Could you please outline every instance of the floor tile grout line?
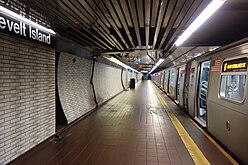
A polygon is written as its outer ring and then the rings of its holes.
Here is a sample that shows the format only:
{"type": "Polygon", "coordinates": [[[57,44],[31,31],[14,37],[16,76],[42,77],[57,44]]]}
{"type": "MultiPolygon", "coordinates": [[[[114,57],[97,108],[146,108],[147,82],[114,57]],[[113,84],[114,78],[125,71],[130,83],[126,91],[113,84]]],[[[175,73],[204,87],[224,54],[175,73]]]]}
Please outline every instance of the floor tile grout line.
{"type": "Polygon", "coordinates": [[[205,135],[208,140],[209,138],[209,140],[222,154],[234,165],[238,165],[238,163],[224,150],[218,143],[214,141],[212,137],[210,136],[200,127],[190,118],[190,120],[198,129],[199,130],[205,135]]]}
{"type": "Polygon", "coordinates": [[[210,164],[209,162],[201,151],[193,140],[184,128],[180,122],[173,113],[174,112],[171,112],[168,106],[160,94],[154,86],[152,83],[152,86],[155,91],[158,98],[164,107],[166,112],[168,115],[173,124],[177,131],[184,144],[187,149],[193,160],[196,165],[209,164],[210,164]]]}

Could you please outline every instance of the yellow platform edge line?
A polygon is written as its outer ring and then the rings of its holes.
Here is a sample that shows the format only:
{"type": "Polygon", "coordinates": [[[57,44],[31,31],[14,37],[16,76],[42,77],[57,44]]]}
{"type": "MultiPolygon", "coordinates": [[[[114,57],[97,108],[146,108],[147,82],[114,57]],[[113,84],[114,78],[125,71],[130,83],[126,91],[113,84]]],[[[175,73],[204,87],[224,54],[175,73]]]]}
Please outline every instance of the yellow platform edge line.
{"type": "MultiPolygon", "coordinates": [[[[190,119],[193,124],[207,137],[210,141],[223,155],[234,165],[239,165],[224,149],[213,140],[213,138],[212,138],[200,127],[191,119],[190,119]]],[[[166,107],[164,108],[167,108],[169,111],[169,108],[166,103],[162,97],[157,91],[155,88],[156,94],[157,92],[163,101],[161,102],[164,102],[166,107]]]]}
{"type": "Polygon", "coordinates": [[[165,109],[165,110],[173,124],[179,135],[189,153],[192,158],[192,159],[196,165],[210,165],[209,161],[206,158],[198,147],[190,136],[184,128],[180,122],[177,118],[170,110],[166,103],[158,91],[153,87],[161,103],[165,109]]]}

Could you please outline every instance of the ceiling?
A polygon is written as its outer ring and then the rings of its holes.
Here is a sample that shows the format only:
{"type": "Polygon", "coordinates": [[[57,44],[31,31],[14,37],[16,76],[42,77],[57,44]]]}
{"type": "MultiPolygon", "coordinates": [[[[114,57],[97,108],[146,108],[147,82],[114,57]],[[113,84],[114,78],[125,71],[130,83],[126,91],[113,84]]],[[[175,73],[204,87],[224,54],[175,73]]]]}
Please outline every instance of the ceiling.
{"type": "MultiPolygon", "coordinates": [[[[212,0],[34,0],[14,0],[11,4],[19,2],[19,7],[26,12],[25,16],[53,29],[59,36],[68,38],[76,42],[91,51],[98,50],[105,56],[113,56],[140,71],[139,65],[141,65],[149,71],[158,58],[165,58],[168,63],[172,64],[175,60],[179,60],[191,51],[198,52],[196,51],[209,50],[216,46],[223,46],[248,36],[248,0],[229,0],[206,22],[179,48],[175,48],[174,43],[179,36],[212,0]]],[[[12,2],[9,0],[5,0],[5,4],[12,2]]],[[[163,66],[168,68],[168,65],[163,66]]]]}

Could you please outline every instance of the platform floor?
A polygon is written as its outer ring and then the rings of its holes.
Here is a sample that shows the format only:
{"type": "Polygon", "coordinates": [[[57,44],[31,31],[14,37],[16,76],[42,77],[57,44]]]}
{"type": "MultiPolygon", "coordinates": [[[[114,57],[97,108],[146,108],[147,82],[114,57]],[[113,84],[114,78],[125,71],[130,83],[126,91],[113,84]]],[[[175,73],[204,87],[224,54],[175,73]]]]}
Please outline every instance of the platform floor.
{"type": "Polygon", "coordinates": [[[32,165],[47,164],[52,165],[56,164],[67,165],[71,164],[106,165],[184,165],[195,164],[177,131],[158,97],[158,92],[162,96],[171,112],[174,114],[184,127],[210,164],[223,165],[232,164],[209,140],[190,119],[187,115],[164,94],[150,81],[144,81],[136,84],[136,89],[123,92],[103,105],[96,111],[73,126],[61,135],[65,138],[61,143],[55,143],[49,139],[13,161],[9,164],[19,164],[32,165]]]}

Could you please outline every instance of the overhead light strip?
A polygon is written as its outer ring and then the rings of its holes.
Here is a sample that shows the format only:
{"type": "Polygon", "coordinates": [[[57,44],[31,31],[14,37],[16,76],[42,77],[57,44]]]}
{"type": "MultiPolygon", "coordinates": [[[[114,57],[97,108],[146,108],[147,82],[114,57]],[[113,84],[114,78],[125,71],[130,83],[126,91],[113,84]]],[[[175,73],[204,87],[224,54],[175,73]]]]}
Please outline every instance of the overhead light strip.
{"type": "Polygon", "coordinates": [[[125,68],[136,72],[140,74],[143,74],[133,68],[125,64],[117,59],[113,57],[107,58],[109,57],[105,57],[106,59],[115,63],[125,68]]]}
{"type": "Polygon", "coordinates": [[[191,36],[204,22],[220,8],[226,1],[227,0],[212,0],[212,1],[203,11],[193,22],[184,32],[177,40],[175,43],[175,44],[177,47],[179,46],[191,36]]]}
{"type": "Polygon", "coordinates": [[[0,12],[5,14],[13,18],[17,19],[33,26],[46,32],[53,34],[53,35],[56,34],[52,29],[49,29],[34,22],[28,19],[23,17],[20,15],[18,15],[18,14],[7,9],[2,6],[0,6],[0,12]]]}
{"type": "Polygon", "coordinates": [[[149,73],[150,74],[164,61],[164,59],[159,59],[159,60],[152,69],[149,73]]]}

